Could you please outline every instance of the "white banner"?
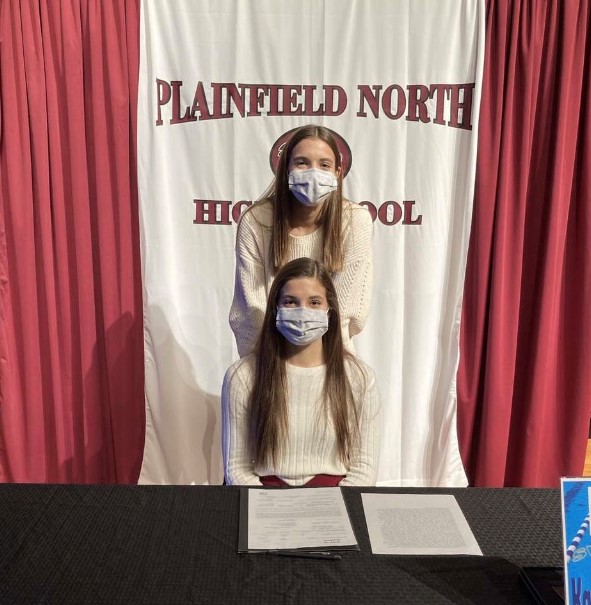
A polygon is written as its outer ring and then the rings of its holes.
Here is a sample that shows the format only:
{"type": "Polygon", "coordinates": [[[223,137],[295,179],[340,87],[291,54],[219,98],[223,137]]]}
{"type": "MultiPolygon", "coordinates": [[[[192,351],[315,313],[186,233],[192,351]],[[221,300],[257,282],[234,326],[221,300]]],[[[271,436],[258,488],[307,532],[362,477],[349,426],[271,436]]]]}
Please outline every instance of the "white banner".
{"type": "Polygon", "coordinates": [[[374,218],[374,286],[370,318],[362,334],[354,338],[357,353],[376,371],[382,398],[383,422],[379,485],[460,486],[467,484],[457,444],[455,387],[461,302],[471,217],[484,46],[484,2],[480,0],[389,0],[365,2],[350,0],[306,0],[296,3],[256,0],[143,0],[138,115],[138,167],[144,295],[146,374],[146,442],[140,483],[222,483],[220,391],[225,370],[238,357],[228,318],[233,293],[235,224],[244,208],[259,197],[273,179],[273,152],[289,130],[305,124],[321,124],[335,131],[349,154],[349,167],[344,182],[344,196],[368,206],[374,218]]]}

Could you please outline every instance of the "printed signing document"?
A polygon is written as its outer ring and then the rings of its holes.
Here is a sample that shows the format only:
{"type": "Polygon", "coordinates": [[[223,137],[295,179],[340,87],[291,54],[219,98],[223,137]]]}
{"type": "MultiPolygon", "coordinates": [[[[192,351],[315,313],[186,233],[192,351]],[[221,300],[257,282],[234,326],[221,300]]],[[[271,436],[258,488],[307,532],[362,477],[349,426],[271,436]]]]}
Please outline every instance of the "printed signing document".
{"type": "Polygon", "coordinates": [[[447,555],[454,554],[483,555],[454,495],[427,495],[362,493],[362,500],[373,554],[447,555]]]}
{"type": "Polygon", "coordinates": [[[305,549],[312,550],[359,549],[356,541],[341,490],[337,487],[321,488],[275,489],[262,489],[252,488],[241,490],[239,552],[305,549]]]}

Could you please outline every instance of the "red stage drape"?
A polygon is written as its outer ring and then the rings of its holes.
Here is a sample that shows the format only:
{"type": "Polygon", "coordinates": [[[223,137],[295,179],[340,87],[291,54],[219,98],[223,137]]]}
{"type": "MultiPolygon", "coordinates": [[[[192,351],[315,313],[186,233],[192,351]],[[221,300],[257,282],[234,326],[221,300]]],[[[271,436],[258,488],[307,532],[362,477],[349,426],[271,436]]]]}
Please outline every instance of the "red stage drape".
{"type": "MultiPolygon", "coordinates": [[[[0,198],[0,480],[52,482],[134,482],[139,475],[144,440],[143,345],[135,147],[140,1],[63,0],[47,3],[6,0],[0,8],[0,198]]],[[[581,473],[591,405],[591,338],[590,211],[591,141],[589,1],[490,0],[487,5],[487,40],[474,218],[464,298],[458,387],[458,420],[462,451],[471,481],[477,485],[557,485],[559,475],[581,473]]]]}
{"type": "Polygon", "coordinates": [[[590,211],[591,145],[591,58],[590,1],[584,0],[570,2],[489,0],[487,7],[487,36],[479,137],[476,193],[464,297],[458,382],[458,427],[463,456],[472,484],[484,486],[556,486],[561,475],[582,475],[591,408],[591,220],[590,211]]]}
{"type": "Polygon", "coordinates": [[[90,0],[26,1],[3,1],[0,15],[1,117],[0,330],[0,480],[30,482],[136,482],[139,475],[144,440],[143,341],[136,166],[136,114],[139,55],[139,2],[90,0]]]}

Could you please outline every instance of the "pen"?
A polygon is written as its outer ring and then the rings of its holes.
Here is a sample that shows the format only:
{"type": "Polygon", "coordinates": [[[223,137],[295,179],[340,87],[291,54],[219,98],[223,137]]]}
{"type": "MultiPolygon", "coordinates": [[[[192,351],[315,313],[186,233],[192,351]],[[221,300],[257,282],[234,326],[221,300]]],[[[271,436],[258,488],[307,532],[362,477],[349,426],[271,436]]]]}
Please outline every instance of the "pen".
{"type": "Polygon", "coordinates": [[[327,559],[325,560],[340,560],[341,556],[335,553],[323,551],[305,551],[283,550],[274,550],[267,553],[278,556],[298,558],[327,559]]]}

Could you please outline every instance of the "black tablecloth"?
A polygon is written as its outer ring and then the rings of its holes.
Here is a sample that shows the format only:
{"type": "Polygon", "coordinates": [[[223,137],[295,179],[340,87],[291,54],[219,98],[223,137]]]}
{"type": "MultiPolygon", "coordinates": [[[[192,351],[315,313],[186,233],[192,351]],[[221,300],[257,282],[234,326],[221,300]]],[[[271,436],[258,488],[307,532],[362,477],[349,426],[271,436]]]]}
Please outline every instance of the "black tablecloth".
{"type": "Polygon", "coordinates": [[[237,553],[239,489],[225,486],[104,486],[0,485],[0,604],[9,603],[335,603],[450,603],[504,604],[530,602],[518,578],[520,566],[561,566],[561,526],[559,490],[534,489],[418,489],[342,488],[361,550],[343,553],[341,561],[300,559],[237,553]],[[372,556],[361,501],[361,492],[454,494],[485,556],[372,556]]]}

